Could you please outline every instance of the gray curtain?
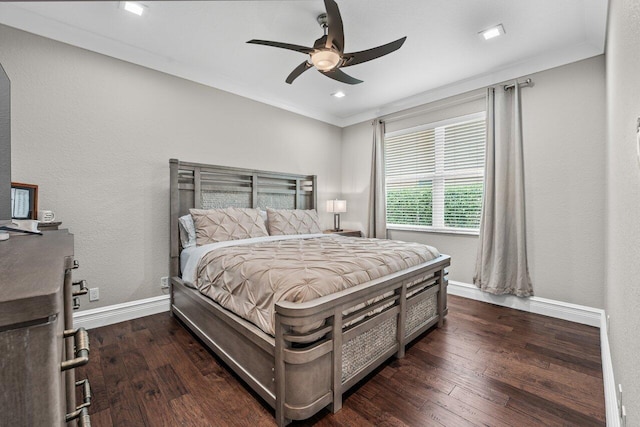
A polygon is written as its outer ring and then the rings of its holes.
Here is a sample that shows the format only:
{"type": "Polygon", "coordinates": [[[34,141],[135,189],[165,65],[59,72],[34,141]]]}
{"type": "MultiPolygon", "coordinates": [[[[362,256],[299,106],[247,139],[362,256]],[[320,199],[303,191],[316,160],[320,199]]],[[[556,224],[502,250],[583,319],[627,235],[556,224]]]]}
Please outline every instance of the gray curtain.
{"type": "Polygon", "coordinates": [[[484,291],[494,294],[512,294],[522,297],[534,295],[528,269],[526,244],[523,147],[520,101],[520,89],[516,81],[513,89],[505,90],[501,87],[487,89],[487,137],[483,210],[481,220],[479,242],[473,283],[484,291]]]}
{"type": "Polygon", "coordinates": [[[384,139],[385,127],[384,122],[377,120],[372,121],[373,129],[373,146],[371,174],[369,205],[369,214],[368,237],[375,238],[387,238],[386,219],[385,177],[384,164],[384,139]]]}

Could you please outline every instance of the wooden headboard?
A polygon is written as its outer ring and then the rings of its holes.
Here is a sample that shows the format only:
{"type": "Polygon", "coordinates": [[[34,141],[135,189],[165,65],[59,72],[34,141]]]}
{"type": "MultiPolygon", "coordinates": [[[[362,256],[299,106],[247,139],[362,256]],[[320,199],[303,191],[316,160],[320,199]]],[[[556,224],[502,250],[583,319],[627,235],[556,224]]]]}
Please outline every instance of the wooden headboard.
{"type": "Polygon", "coordinates": [[[180,251],[180,242],[178,224],[178,218],[189,213],[189,208],[208,209],[230,207],[292,209],[317,209],[317,175],[299,175],[185,162],[170,158],[170,277],[178,276],[180,267],[179,259],[180,251]]]}

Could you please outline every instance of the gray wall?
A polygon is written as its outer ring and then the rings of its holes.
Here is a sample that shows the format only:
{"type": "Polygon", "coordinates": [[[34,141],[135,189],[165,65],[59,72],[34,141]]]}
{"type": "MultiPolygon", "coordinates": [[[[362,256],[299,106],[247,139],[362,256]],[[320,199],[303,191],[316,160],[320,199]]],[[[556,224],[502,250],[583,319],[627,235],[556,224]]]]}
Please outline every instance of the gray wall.
{"type": "Polygon", "coordinates": [[[607,40],[607,123],[608,133],[607,158],[608,198],[607,221],[607,277],[606,310],[610,317],[609,339],[616,382],[623,385],[623,401],[628,413],[627,426],[640,427],[640,370],[638,366],[638,358],[640,354],[640,315],[637,308],[640,303],[640,223],[638,212],[640,205],[640,168],[636,154],[636,128],[640,110],[640,3],[632,0],[612,0],[610,4],[607,40]]]}
{"type": "MultiPolygon", "coordinates": [[[[529,263],[535,294],[541,297],[599,308],[603,308],[604,290],[605,137],[605,65],[604,55],[531,75],[536,86],[523,89],[523,121],[525,152],[525,169],[529,263]]],[[[351,206],[344,218],[344,226],[366,229],[372,134],[370,123],[366,122],[343,129],[343,195],[351,206]]],[[[402,231],[393,230],[389,232],[392,238],[429,243],[452,256],[451,279],[471,284],[476,253],[477,237],[472,236],[402,231]]]]}
{"type": "MultiPolygon", "coordinates": [[[[341,177],[339,128],[208,87],[0,25],[0,60],[12,82],[13,181],[39,184],[41,208],[54,210],[65,227],[75,234],[77,258],[82,266],[74,277],[87,279],[90,287],[99,287],[101,299],[96,303],[84,303],[83,310],[160,295],[160,277],[168,275],[169,158],[232,166],[318,175],[320,201],[339,194],[341,177]]],[[[321,220],[328,227],[333,219],[320,208],[321,220]]]]}

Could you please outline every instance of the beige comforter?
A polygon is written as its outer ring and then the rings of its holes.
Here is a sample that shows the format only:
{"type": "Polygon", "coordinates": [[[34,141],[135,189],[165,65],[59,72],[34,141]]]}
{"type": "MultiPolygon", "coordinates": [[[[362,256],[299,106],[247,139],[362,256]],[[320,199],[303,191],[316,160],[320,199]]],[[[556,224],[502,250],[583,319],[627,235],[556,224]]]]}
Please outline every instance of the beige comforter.
{"type": "Polygon", "coordinates": [[[218,248],[204,255],[198,264],[196,286],[199,291],[238,315],[253,323],[267,333],[274,335],[274,304],[279,301],[304,302],[348,288],[404,269],[430,260],[440,255],[435,248],[421,244],[387,240],[334,236],[285,240],[218,248]]]}

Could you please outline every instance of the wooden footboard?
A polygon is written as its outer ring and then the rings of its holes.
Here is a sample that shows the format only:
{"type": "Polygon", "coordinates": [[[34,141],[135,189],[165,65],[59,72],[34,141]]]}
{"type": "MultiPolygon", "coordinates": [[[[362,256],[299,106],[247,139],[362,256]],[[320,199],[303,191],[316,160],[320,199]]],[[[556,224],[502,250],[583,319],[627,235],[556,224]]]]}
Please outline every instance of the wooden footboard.
{"type": "Polygon", "coordinates": [[[346,290],[335,294],[304,303],[281,302],[276,304],[275,337],[266,334],[255,326],[218,305],[195,290],[187,287],[178,277],[172,278],[172,312],[196,334],[276,411],[276,419],[279,426],[287,424],[289,420],[306,419],[325,407],[337,412],[342,406],[342,394],[391,356],[404,357],[405,345],[436,324],[442,325],[446,311],[447,266],[451,263],[448,256],[442,255],[432,261],[346,290]],[[295,332],[318,322],[324,325],[305,333],[295,332]],[[366,302],[371,303],[364,308],[352,309],[366,302]]]}

